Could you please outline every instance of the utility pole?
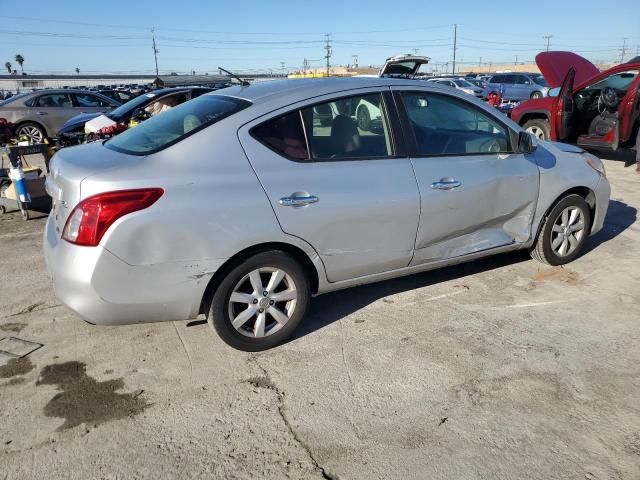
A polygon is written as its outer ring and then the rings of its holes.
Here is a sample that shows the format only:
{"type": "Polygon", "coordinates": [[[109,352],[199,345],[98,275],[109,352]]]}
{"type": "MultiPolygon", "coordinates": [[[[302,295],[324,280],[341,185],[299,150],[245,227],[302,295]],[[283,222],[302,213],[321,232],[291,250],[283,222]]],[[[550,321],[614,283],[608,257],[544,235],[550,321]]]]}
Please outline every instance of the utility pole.
{"type": "Polygon", "coordinates": [[[479,60],[478,67],[481,68],[482,66],[482,58],[480,55],[479,60]]]}
{"type": "Polygon", "coordinates": [[[515,59],[514,65],[517,65],[518,63],[518,57],[516,54],[515,59]]]}
{"type": "Polygon", "coordinates": [[[153,48],[155,64],[156,76],[159,76],[158,63],[157,58],[157,54],[160,52],[157,48],[155,39],[154,28],[151,29],[152,37],[152,48],[153,48]]]}
{"type": "Polygon", "coordinates": [[[306,58],[304,58],[303,61],[303,73],[306,74],[309,69],[309,60],[306,58]]]}
{"type": "Polygon", "coordinates": [[[284,76],[286,71],[285,64],[286,63],[282,61],[280,62],[282,74],[284,76]]]}
{"type": "Polygon", "coordinates": [[[620,63],[624,63],[624,58],[626,54],[627,49],[626,47],[626,43],[628,39],[628,37],[623,37],[623,44],[620,50],[621,54],[620,59],[620,63]]]}
{"type": "Polygon", "coordinates": [[[325,33],[325,45],[324,50],[325,48],[326,53],[324,58],[326,59],[326,76],[330,76],[330,59],[332,55],[331,41],[330,38],[331,34],[327,33],[326,35],[325,33]]]}
{"type": "Polygon", "coordinates": [[[552,35],[548,35],[541,37],[546,40],[546,51],[548,52],[550,49],[550,40],[552,37],[552,35]]]}
{"type": "Polygon", "coordinates": [[[358,56],[359,55],[355,54],[353,56],[352,54],[353,64],[353,68],[358,68],[358,56]]]}
{"type": "Polygon", "coordinates": [[[412,48],[413,55],[417,55],[419,49],[417,48],[412,48]]]}
{"type": "Polygon", "coordinates": [[[456,60],[457,40],[457,24],[454,24],[454,35],[453,52],[452,73],[454,75],[455,75],[456,65],[456,60]]]}

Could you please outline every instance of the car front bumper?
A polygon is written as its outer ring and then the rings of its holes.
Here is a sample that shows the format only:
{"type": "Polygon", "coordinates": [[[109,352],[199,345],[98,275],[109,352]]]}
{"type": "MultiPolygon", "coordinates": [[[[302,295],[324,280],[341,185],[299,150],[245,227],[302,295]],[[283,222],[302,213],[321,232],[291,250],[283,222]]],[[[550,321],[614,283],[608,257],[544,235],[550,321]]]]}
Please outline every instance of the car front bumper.
{"type": "Polygon", "coordinates": [[[606,177],[601,176],[599,181],[594,191],[596,204],[594,217],[592,222],[591,235],[592,235],[600,231],[603,227],[609,204],[611,190],[610,185],[606,177]]]}
{"type": "Polygon", "coordinates": [[[93,247],[77,246],[61,239],[55,227],[55,223],[51,216],[47,222],[44,235],[44,253],[48,270],[52,278],[56,296],[62,303],[89,323],[111,325],[191,319],[197,317],[206,287],[215,270],[198,273],[186,270],[183,265],[170,265],[166,264],[138,266],[129,265],[101,246],[93,247]]]}

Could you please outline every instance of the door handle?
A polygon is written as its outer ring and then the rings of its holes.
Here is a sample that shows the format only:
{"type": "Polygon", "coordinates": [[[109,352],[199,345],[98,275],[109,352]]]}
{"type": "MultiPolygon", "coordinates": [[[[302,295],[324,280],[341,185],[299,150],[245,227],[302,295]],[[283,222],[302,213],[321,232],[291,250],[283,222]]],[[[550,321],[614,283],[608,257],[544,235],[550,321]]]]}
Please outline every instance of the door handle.
{"type": "Polygon", "coordinates": [[[462,184],[462,182],[458,180],[450,178],[443,178],[438,181],[431,184],[431,189],[445,190],[449,190],[460,187],[462,184]]]}
{"type": "Polygon", "coordinates": [[[37,111],[36,114],[39,115],[46,115],[49,113],[41,111],[37,111]]]}
{"type": "Polygon", "coordinates": [[[315,203],[319,201],[319,197],[312,195],[295,193],[288,197],[284,197],[279,200],[280,205],[284,206],[303,207],[315,203]]]}

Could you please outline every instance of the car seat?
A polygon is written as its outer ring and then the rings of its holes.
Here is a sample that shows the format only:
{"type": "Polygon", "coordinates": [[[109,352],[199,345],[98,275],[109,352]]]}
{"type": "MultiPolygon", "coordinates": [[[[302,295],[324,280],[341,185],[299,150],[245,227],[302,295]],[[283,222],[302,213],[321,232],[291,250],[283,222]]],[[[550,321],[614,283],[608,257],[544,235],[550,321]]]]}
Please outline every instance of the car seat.
{"type": "Polygon", "coordinates": [[[360,147],[361,139],[355,121],[349,117],[342,115],[338,115],[333,120],[331,126],[331,133],[330,133],[332,157],[341,156],[354,156],[360,147]]]}

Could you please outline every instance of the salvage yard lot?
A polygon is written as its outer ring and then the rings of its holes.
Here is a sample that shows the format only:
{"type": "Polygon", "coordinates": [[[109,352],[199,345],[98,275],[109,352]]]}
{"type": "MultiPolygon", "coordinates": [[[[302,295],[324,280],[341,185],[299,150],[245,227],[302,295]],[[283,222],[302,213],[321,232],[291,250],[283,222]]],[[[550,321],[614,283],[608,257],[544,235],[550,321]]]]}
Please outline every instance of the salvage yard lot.
{"type": "Polygon", "coordinates": [[[584,256],[563,268],[548,267],[517,253],[314,298],[307,320],[292,342],[267,352],[251,354],[230,349],[202,322],[180,322],[112,327],[87,325],[55,300],[40,250],[44,218],[23,222],[16,213],[0,217],[0,338],[13,336],[45,345],[22,360],[0,360],[0,469],[0,478],[343,478],[495,479],[499,478],[640,479],[640,225],[636,219],[640,201],[640,176],[618,159],[605,162],[612,189],[612,199],[604,230],[589,240],[584,256]]]}

